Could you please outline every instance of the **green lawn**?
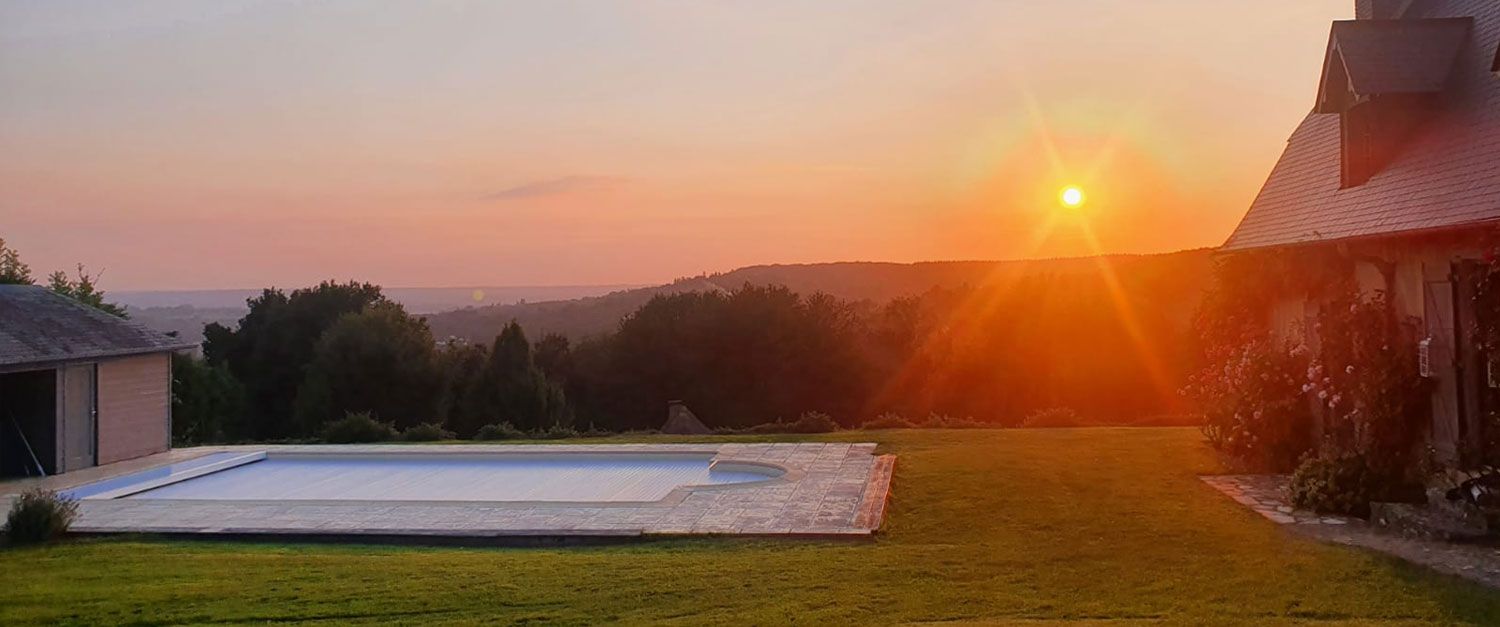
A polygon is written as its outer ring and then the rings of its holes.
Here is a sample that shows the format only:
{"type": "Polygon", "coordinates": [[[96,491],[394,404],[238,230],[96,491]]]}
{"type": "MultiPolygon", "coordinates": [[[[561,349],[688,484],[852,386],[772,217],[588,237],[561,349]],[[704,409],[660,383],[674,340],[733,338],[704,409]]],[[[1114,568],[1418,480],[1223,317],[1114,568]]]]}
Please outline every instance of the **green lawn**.
{"type": "Polygon", "coordinates": [[[1500,622],[1500,593],[1369,553],[1295,538],[1196,481],[1195,475],[1217,471],[1219,465],[1193,429],[1080,429],[1072,430],[901,431],[837,434],[835,440],[881,441],[883,451],[899,454],[893,499],[882,535],[874,543],[711,539],[555,549],[486,549],[112,540],[76,541],[52,547],[0,551],[0,625],[33,622],[117,623],[244,622],[319,620],[334,622],[472,622],[865,623],[924,621],[1038,622],[1056,620],[1195,623],[1212,622],[1500,622]]]}

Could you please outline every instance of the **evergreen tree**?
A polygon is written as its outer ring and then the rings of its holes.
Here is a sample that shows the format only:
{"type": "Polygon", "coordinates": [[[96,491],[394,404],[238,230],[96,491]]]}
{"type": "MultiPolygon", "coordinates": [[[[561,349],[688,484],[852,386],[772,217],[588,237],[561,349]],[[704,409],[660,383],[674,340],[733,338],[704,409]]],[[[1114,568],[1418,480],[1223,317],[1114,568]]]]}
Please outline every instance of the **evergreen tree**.
{"type": "Polygon", "coordinates": [[[49,288],[53,291],[110,314],[123,318],[129,317],[124,307],[104,301],[104,292],[97,287],[98,275],[89,275],[81,263],[77,267],[77,277],[71,279],[62,271],[57,271],[49,276],[49,288]]]}
{"type": "Polygon", "coordinates": [[[508,421],[520,428],[532,430],[546,429],[556,425],[568,426],[572,422],[561,387],[548,380],[533,361],[531,346],[519,324],[512,320],[496,339],[490,354],[486,377],[495,399],[494,404],[499,413],[496,421],[508,421]]]}
{"type": "Polygon", "coordinates": [[[4,239],[0,237],[0,285],[12,284],[21,285],[31,285],[35,283],[31,275],[29,266],[21,261],[18,253],[15,249],[8,247],[4,239]]]}

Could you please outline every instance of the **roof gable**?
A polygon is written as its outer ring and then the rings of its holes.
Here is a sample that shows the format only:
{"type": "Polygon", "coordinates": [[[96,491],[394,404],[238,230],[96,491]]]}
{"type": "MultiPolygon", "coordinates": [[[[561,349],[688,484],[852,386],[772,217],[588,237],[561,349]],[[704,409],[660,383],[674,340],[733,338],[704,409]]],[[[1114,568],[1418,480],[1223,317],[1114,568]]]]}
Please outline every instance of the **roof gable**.
{"type": "Polygon", "coordinates": [[[1335,21],[1331,30],[1315,112],[1321,113],[1342,112],[1359,100],[1381,95],[1435,93],[1441,91],[1448,81],[1460,51],[1467,40],[1473,19],[1469,17],[1456,18],[1335,21]]]}
{"type": "MultiPolygon", "coordinates": [[[[1291,136],[1285,149],[1244,218],[1222,247],[1226,251],[1467,227],[1500,220],[1500,78],[1491,72],[1500,38],[1500,2],[1493,0],[1431,0],[1413,3],[1407,13],[1413,19],[1473,17],[1467,43],[1460,47],[1440,91],[1432,95],[1434,106],[1386,164],[1359,186],[1345,187],[1341,177],[1341,127],[1339,114],[1311,112],[1291,136]]],[[[1364,83],[1367,90],[1385,80],[1409,86],[1412,79],[1379,79],[1364,83]]]]}
{"type": "Polygon", "coordinates": [[[42,287],[25,285],[0,285],[0,368],[13,369],[18,366],[50,364],[176,350],[191,347],[194,343],[160,334],[131,321],[108,314],[42,287]]]}

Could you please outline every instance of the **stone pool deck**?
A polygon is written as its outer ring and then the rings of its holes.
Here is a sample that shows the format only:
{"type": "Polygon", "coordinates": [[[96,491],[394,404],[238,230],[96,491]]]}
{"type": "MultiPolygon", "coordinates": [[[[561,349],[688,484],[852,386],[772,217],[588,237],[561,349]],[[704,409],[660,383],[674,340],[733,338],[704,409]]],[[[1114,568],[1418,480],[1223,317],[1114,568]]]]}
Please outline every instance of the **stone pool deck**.
{"type": "Polygon", "coordinates": [[[566,538],[698,535],[740,535],[855,538],[872,536],[883,520],[894,464],[894,456],[877,456],[871,443],[727,443],[723,444],[497,445],[399,445],[227,446],[189,448],[47,478],[0,481],[0,504],[33,485],[60,490],[217,452],[318,453],[713,453],[718,460],[773,465],[786,469],[785,476],[751,484],[683,488],[661,501],[646,503],[552,503],[368,501],[258,502],[123,499],[83,500],[72,532],[89,534],[134,533],[185,535],[280,535],[345,537],[520,538],[566,538]]]}
{"type": "Polygon", "coordinates": [[[1380,531],[1362,519],[1340,516],[1321,515],[1292,507],[1286,495],[1290,477],[1284,475],[1221,475],[1199,477],[1203,482],[1263,517],[1295,533],[1327,542],[1377,551],[1448,574],[1468,579],[1500,590],[1500,548],[1403,537],[1380,531]]]}

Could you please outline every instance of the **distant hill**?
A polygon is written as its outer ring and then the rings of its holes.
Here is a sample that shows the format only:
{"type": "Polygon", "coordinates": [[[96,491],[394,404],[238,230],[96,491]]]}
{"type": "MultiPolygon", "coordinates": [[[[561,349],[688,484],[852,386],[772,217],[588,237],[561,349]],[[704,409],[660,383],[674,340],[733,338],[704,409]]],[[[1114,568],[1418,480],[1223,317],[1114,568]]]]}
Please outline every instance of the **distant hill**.
{"type": "Polygon", "coordinates": [[[745,284],[780,285],[803,294],[819,292],[850,300],[882,303],[895,298],[920,295],[935,288],[991,287],[1026,278],[1050,277],[1060,281],[1099,275],[1103,261],[1128,289],[1147,293],[1156,306],[1175,312],[1185,324],[1209,279],[1211,248],[1161,254],[1009,261],[959,261],[910,263],[854,262],[750,266],[724,273],[681,279],[665,285],[616,291],[604,295],[565,300],[465,308],[426,316],[435,336],[465,338],[476,341],[490,341],[509,320],[517,320],[532,338],[553,332],[577,339],[613,332],[620,320],[657,295],[696,291],[732,290],[745,284]]]}
{"type": "MultiPolygon", "coordinates": [[[[233,326],[248,310],[246,300],[261,295],[262,289],[219,289],[212,290],[126,291],[110,291],[107,299],[126,307],[132,319],[160,332],[176,333],[181,337],[200,340],[203,327],[212,322],[233,326]]],[[[540,301],[563,301],[638,287],[634,285],[578,285],[574,286],[488,286],[433,288],[383,288],[385,295],[417,314],[429,314],[482,304],[503,305],[540,301]]]]}

